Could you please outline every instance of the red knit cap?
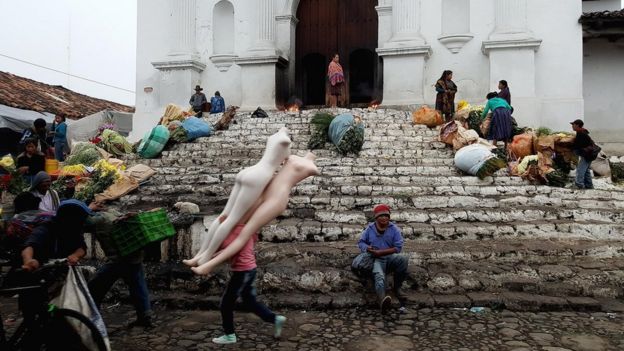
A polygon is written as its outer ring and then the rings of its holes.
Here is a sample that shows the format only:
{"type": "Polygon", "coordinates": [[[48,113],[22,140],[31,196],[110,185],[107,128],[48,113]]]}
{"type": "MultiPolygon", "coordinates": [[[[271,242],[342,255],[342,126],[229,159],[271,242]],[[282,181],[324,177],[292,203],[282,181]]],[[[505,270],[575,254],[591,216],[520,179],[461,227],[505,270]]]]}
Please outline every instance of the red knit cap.
{"type": "Polygon", "coordinates": [[[382,215],[386,215],[390,216],[390,207],[384,204],[380,204],[380,205],[375,206],[373,210],[375,219],[379,216],[382,215]]]}

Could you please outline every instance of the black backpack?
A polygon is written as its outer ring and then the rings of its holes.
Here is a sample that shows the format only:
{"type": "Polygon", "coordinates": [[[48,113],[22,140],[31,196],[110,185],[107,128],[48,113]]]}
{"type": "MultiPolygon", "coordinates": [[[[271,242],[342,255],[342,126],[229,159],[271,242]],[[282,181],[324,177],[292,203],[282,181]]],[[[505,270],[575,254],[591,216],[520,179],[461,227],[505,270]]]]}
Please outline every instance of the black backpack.
{"type": "Polygon", "coordinates": [[[259,107],[252,113],[251,117],[254,118],[267,118],[268,116],[268,115],[264,110],[259,107]]]}

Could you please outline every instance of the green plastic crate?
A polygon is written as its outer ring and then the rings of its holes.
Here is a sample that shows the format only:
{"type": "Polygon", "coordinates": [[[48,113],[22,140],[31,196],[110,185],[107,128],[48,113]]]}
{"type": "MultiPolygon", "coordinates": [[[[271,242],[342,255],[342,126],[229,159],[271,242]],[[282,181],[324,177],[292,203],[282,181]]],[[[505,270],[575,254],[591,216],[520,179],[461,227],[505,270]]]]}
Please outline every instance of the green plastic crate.
{"type": "Polygon", "coordinates": [[[175,235],[175,230],[163,209],[160,209],[155,211],[143,212],[137,215],[117,224],[111,232],[111,238],[118,255],[125,256],[142,248],[151,243],[161,241],[169,238],[175,235]]]}

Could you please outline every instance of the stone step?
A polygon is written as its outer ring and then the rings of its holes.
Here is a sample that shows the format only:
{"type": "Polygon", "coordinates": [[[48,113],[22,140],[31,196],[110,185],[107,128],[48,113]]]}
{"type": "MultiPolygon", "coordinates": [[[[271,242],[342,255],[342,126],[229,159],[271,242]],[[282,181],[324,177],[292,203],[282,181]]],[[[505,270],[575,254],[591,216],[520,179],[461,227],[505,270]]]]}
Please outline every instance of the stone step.
{"type": "MultiPolygon", "coordinates": [[[[458,221],[444,224],[400,221],[396,222],[406,238],[427,241],[486,240],[496,240],[514,238],[540,238],[547,239],[560,237],[597,240],[622,240],[624,236],[624,224],[607,222],[564,219],[555,219],[551,220],[536,220],[514,221],[502,223],[458,221]]],[[[281,221],[276,221],[262,228],[261,235],[263,241],[276,242],[329,242],[359,239],[364,228],[364,224],[356,224],[329,222],[322,222],[315,220],[286,219],[281,221]]]]}
{"type": "MultiPolygon", "coordinates": [[[[562,297],[623,298],[624,294],[622,287],[624,282],[624,242],[612,241],[503,239],[495,242],[485,241],[440,242],[406,241],[402,254],[409,258],[408,276],[403,289],[406,294],[413,297],[418,294],[462,294],[479,293],[502,294],[513,292],[539,294],[562,297]]],[[[366,287],[362,285],[362,281],[351,272],[350,264],[358,252],[355,242],[317,244],[311,243],[281,244],[261,243],[257,245],[258,275],[257,286],[263,294],[296,293],[313,293],[331,294],[340,292],[358,294],[372,292],[371,283],[366,287]]],[[[167,285],[160,288],[182,292],[220,293],[225,276],[225,267],[218,270],[208,279],[194,276],[187,267],[178,266],[159,274],[168,274],[167,285]]],[[[152,279],[159,279],[152,274],[152,279]]]]}

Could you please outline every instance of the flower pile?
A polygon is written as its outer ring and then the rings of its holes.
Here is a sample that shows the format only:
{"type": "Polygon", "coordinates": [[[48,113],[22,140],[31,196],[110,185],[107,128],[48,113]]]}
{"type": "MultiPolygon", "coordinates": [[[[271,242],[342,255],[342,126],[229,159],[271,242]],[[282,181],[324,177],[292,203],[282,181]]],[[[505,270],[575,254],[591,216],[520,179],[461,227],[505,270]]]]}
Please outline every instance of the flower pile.
{"type": "Polygon", "coordinates": [[[106,160],[102,159],[95,163],[93,172],[91,173],[90,177],[80,188],[76,193],[74,197],[79,200],[88,203],[92,202],[96,194],[102,193],[103,192],[114,183],[122,177],[118,168],[110,163],[106,160]]]}

